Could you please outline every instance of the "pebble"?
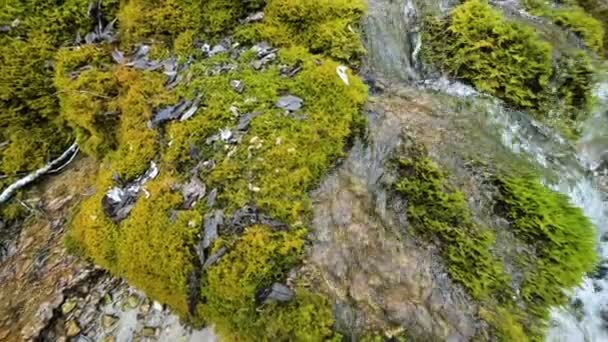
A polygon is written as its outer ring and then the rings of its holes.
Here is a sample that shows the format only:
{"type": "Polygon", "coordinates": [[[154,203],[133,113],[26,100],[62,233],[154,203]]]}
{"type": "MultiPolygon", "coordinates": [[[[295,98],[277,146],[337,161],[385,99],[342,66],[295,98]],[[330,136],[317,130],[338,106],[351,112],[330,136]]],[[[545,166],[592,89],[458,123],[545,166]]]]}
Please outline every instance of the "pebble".
{"type": "Polygon", "coordinates": [[[66,327],[66,335],[69,337],[74,337],[78,335],[81,331],[81,329],[75,321],[69,321],[66,327]]]}
{"type": "Polygon", "coordinates": [[[105,330],[109,330],[112,329],[115,324],[118,320],[118,318],[114,316],[110,315],[104,315],[102,318],[102,325],[105,330]]]}
{"type": "Polygon", "coordinates": [[[163,311],[163,305],[160,303],[156,301],[154,301],[152,307],[155,311],[163,311]]]}
{"type": "Polygon", "coordinates": [[[66,315],[73,311],[77,305],[77,300],[73,298],[69,299],[63,304],[61,308],[63,315],[66,315]]]}
{"type": "Polygon", "coordinates": [[[140,303],[140,298],[134,295],[130,295],[132,296],[129,296],[126,303],[129,308],[136,308],[140,303]]]}

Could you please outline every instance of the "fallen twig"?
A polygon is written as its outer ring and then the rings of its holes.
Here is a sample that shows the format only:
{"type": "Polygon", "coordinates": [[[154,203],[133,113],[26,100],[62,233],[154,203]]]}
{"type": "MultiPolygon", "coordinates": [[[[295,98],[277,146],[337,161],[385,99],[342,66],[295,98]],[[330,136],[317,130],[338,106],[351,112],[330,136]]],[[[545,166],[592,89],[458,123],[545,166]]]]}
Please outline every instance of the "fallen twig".
{"type": "Polygon", "coordinates": [[[33,182],[50,171],[56,168],[60,165],[59,170],[65,167],[67,163],[62,164],[66,159],[73,160],[74,156],[78,151],[79,147],[78,147],[77,143],[74,143],[59,157],[51,162],[45,166],[35,171],[20,179],[6,188],[0,195],[0,204],[4,203],[10,199],[15,193],[15,192],[33,182]]]}

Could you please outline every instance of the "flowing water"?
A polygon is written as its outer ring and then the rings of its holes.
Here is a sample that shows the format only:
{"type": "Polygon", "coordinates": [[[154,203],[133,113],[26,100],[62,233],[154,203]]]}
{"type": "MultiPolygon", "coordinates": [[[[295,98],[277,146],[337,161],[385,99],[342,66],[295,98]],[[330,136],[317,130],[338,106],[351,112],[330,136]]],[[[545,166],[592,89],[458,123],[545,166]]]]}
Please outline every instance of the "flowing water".
{"type": "MultiPolygon", "coordinates": [[[[370,14],[364,25],[369,54],[367,71],[377,77],[398,82],[421,89],[431,89],[445,96],[466,97],[482,110],[481,127],[489,132],[497,132],[497,143],[514,153],[524,157],[546,172],[545,184],[555,190],[568,195],[572,203],[580,207],[596,226],[599,245],[598,252],[606,267],[584,279],[583,285],[571,292],[572,305],[565,308],[554,308],[552,312],[551,327],[547,337],[547,341],[608,341],[608,246],[608,239],[602,238],[608,232],[607,187],[608,161],[608,82],[599,82],[596,90],[599,101],[593,114],[584,126],[582,137],[575,147],[550,129],[534,121],[526,114],[506,109],[498,100],[478,95],[467,86],[444,79],[425,80],[425,75],[421,73],[420,50],[420,27],[419,16],[422,6],[432,6],[444,12],[454,4],[450,1],[408,0],[370,0],[370,14]]],[[[382,129],[382,125],[371,125],[372,130],[382,129]]],[[[375,130],[374,135],[383,136],[385,132],[375,130]]],[[[393,131],[398,129],[389,125],[393,131]]]]}

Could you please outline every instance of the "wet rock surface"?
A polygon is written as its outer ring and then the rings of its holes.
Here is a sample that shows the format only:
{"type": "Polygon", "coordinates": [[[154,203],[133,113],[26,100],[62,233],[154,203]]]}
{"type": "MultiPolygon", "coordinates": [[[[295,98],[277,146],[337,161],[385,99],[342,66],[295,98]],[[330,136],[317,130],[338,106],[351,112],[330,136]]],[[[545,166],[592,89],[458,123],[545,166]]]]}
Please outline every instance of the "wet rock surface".
{"type": "Polygon", "coordinates": [[[421,132],[418,141],[432,145],[442,136],[442,121],[428,115],[432,112],[423,98],[416,100],[394,97],[373,100],[370,106],[370,132],[369,143],[357,142],[342,165],[326,179],[314,194],[313,246],[309,258],[325,281],[330,293],[341,300],[337,314],[339,326],[352,335],[366,326],[375,326],[384,332],[400,326],[414,337],[423,340],[468,340],[484,331],[475,317],[476,307],[461,287],[451,281],[435,248],[419,240],[410,232],[405,215],[407,204],[391,196],[385,185],[392,181],[387,162],[399,145],[402,134],[421,132]]]}

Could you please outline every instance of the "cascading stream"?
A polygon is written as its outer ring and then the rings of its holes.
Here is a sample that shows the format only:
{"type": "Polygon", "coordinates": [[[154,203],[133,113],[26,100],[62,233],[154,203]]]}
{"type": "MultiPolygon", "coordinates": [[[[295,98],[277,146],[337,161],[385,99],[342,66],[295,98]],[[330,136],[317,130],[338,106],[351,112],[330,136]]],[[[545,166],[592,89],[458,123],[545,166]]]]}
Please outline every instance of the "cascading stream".
{"type": "MultiPolygon", "coordinates": [[[[547,341],[608,341],[608,239],[602,238],[608,231],[607,182],[608,166],[608,117],[605,112],[608,107],[608,82],[599,83],[597,90],[598,102],[596,111],[584,126],[582,138],[575,147],[549,129],[531,119],[527,114],[508,110],[499,101],[482,96],[475,96],[472,100],[485,111],[484,129],[497,132],[498,142],[513,152],[525,156],[554,177],[547,177],[546,185],[555,190],[568,195],[574,205],[581,207],[597,228],[597,236],[600,243],[599,252],[604,266],[597,273],[586,278],[581,286],[570,293],[573,305],[566,308],[553,308],[551,326],[547,337],[547,341]]],[[[420,21],[421,5],[434,7],[444,14],[452,5],[449,0],[423,1],[405,0],[401,1],[379,0],[369,0],[370,10],[364,25],[367,47],[369,52],[367,69],[376,77],[389,82],[399,81],[410,86],[414,83],[420,88],[430,88],[446,95],[471,98],[473,93],[470,88],[460,83],[443,80],[426,80],[422,74],[419,60],[420,42],[420,21]]]]}

